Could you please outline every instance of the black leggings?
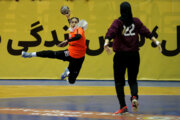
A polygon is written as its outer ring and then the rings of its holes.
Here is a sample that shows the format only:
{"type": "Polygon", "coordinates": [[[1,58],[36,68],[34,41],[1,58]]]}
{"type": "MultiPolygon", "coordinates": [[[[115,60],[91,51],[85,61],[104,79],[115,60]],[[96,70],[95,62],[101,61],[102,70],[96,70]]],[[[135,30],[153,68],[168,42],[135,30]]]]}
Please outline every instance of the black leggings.
{"type": "Polygon", "coordinates": [[[130,87],[131,92],[131,96],[136,96],[138,99],[138,90],[137,77],[139,70],[140,59],[139,52],[116,52],[114,58],[114,63],[113,68],[114,66],[114,75],[116,91],[120,106],[120,108],[124,108],[122,107],[126,106],[125,99],[124,89],[125,83],[125,73],[127,67],[128,77],[128,83],[130,87]]]}
{"type": "Polygon", "coordinates": [[[37,56],[39,57],[48,58],[52,58],[59,59],[65,61],[69,61],[69,65],[68,68],[70,72],[68,79],[70,84],[74,84],[79,73],[83,63],[85,57],[84,57],[77,59],[73,58],[69,56],[69,52],[68,50],[58,51],[52,51],[48,50],[46,51],[41,51],[36,53],[37,56]]]}

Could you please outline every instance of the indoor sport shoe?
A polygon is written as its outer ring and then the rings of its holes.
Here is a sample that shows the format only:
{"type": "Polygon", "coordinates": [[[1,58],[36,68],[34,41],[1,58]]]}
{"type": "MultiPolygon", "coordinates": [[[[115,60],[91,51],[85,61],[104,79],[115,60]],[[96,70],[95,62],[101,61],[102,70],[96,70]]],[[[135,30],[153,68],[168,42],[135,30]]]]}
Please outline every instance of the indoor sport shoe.
{"type": "Polygon", "coordinates": [[[69,68],[66,68],[64,73],[61,74],[61,80],[64,80],[67,76],[68,78],[68,76],[70,72],[68,69],[69,68]]]}
{"type": "Polygon", "coordinates": [[[32,53],[28,53],[24,51],[22,51],[22,55],[21,53],[22,57],[27,58],[31,58],[32,57],[32,53]]]}
{"type": "Polygon", "coordinates": [[[133,96],[132,99],[132,110],[133,112],[137,112],[138,110],[138,105],[139,107],[138,101],[136,96],[133,96]]]}
{"type": "Polygon", "coordinates": [[[123,114],[128,112],[128,107],[127,106],[123,107],[123,108],[118,110],[117,112],[113,113],[114,115],[119,114],[123,114]]]}

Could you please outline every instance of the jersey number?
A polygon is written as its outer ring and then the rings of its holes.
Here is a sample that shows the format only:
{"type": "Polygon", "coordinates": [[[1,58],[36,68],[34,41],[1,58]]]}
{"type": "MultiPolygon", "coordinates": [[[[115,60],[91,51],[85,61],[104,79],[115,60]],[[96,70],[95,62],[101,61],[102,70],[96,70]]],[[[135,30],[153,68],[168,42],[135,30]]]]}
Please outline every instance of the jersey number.
{"type": "Polygon", "coordinates": [[[124,36],[134,36],[135,34],[135,32],[133,32],[135,28],[135,25],[133,23],[131,26],[127,27],[126,28],[124,24],[123,28],[125,29],[124,36]]]}

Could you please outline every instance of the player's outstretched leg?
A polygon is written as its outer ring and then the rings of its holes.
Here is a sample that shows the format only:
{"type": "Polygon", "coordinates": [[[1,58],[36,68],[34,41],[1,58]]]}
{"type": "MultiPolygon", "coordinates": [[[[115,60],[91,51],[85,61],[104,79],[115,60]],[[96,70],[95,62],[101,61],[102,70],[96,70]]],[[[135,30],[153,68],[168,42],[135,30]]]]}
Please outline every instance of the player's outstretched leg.
{"type": "Polygon", "coordinates": [[[64,73],[61,74],[61,80],[63,80],[67,77],[69,76],[70,72],[68,68],[66,68],[64,72],[64,73]]]}

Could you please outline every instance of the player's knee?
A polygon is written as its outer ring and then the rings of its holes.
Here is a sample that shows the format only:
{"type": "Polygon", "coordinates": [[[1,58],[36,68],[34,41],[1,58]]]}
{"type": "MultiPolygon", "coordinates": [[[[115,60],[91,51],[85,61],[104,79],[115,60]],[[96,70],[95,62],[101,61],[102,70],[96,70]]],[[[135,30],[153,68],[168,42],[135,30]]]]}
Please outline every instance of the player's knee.
{"type": "Polygon", "coordinates": [[[125,82],[119,82],[115,84],[117,85],[115,86],[125,86],[125,82]]]}
{"type": "Polygon", "coordinates": [[[128,80],[128,84],[130,85],[137,84],[137,80],[128,80]]]}
{"type": "Polygon", "coordinates": [[[74,84],[76,80],[77,79],[71,78],[68,79],[70,84],[74,84]]]}
{"type": "Polygon", "coordinates": [[[73,81],[69,81],[70,84],[74,84],[75,82],[76,81],[71,82],[73,81]]]}

